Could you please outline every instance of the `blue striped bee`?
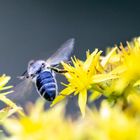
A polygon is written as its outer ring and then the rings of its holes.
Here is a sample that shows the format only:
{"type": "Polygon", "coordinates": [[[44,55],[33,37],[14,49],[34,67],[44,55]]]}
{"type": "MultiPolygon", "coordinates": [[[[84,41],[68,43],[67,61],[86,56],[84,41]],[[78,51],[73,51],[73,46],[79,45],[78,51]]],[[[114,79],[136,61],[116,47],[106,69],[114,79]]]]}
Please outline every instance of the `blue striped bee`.
{"type": "MultiPolygon", "coordinates": [[[[57,82],[55,76],[55,72],[60,73],[62,73],[67,72],[62,69],[58,69],[57,66],[62,61],[68,61],[73,49],[74,45],[74,39],[70,39],[64,43],[49,59],[45,60],[36,60],[38,61],[31,60],[28,64],[28,66],[26,72],[21,76],[18,78],[23,79],[24,84],[24,88],[24,89],[21,90],[20,86],[15,87],[15,95],[16,95],[18,91],[20,95],[18,96],[22,96],[22,92],[25,92],[26,88],[30,86],[33,83],[35,83],[36,88],[40,96],[41,96],[47,100],[48,101],[53,101],[58,94],[57,82]],[[26,87],[25,85],[26,83],[26,87]]],[[[23,85],[23,84],[19,84],[19,85],[23,85]]]]}

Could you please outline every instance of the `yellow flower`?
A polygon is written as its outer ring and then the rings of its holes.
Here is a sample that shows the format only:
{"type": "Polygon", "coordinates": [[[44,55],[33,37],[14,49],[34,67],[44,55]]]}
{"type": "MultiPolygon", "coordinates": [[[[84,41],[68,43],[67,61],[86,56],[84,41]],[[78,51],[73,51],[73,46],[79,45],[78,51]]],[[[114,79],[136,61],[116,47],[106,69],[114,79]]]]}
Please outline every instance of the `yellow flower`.
{"type": "Polygon", "coordinates": [[[120,50],[118,52],[119,63],[117,67],[112,70],[112,73],[118,75],[119,77],[118,79],[113,81],[109,87],[107,89],[108,94],[113,93],[117,95],[125,94],[125,93],[127,94],[137,81],[140,80],[140,67],[139,63],[140,57],[140,39],[138,38],[137,38],[133,40],[133,42],[128,43],[127,41],[127,45],[125,48],[121,43],[120,50]]]}
{"type": "Polygon", "coordinates": [[[140,115],[140,89],[138,88],[131,88],[127,97],[127,101],[129,105],[128,107],[127,105],[127,109],[126,107],[125,111],[129,116],[138,117],[139,119],[140,115]]]}
{"type": "MultiPolygon", "coordinates": [[[[20,107],[19,108],[16,104],[6,97],[7,94],[10,94],[14,91],[11,90],[9,91],[0,93],[0,100],[10,107],[9,110],[8,110],[7,111],[8,114],[7,115],[8,116],[9,116],[8,113],[9,114],[8,111],[11,111],[10,110],[10,108],[14,111],[11,112],[17,112],[16,111],[21,115],[23,115],[23,114],[20,107]]],[[[13,87],[11,86],[5,86],[8,82],[10,80],[10,76],[9,76],[4,75],[0,76],[0,92],[3,91],[7,90],[13,87]]],[[[10,113],[11,114],[13,113],[10,113]]]]}
{"type": "Polygon", "coordinates": [[[109,93],[107,92],[106,91],[106,86],[107,88],[109,84],[110,86],[110,82],[111,84],[113,79],[117,79],[118,77],[118,76],[115,72],[115,75],[112,71],[112,69],[116,67],[116,65],[117,67],[120,59],[120,57],[118,60],[118,55],[116,51],[117,51],[118,48],[116,47],[113,48],[108,48],[107,51],[107,55],[105,56],[101,56],[101,64],[104,69],[105,72],[106,70],[106,77],[102,74],[99,78],[99,74],[98,76],[99,82],[93,85],[95,86],[91,87],[93,88],[92,91],[92,93],[89,98],[89,101],[92,102],[96,100],[102,95],[106,95],[109,93]],[[108,76],[108,80],[107,78],[108,76]]]}
{"type": "Polygon", "coordinates": [[[103,102],[100,111],[100,125],[108,136],[110,140],[114,140],[123,139],[121,140],[134,139],[132,140],[140,139],[140,129],[139,124],[140,124],[139,120],[136,119],[132,117],[132,118],[126,115],[125,112],[121,111],[121,107],[117,106],[113,107],[114,108],[108,107],[110,106],[103,102]]]}
{"type": "Polygon", "coordinates": [[[93,89],[98,90],[93,92],[92,97],[91,95],[91,100],[95,100],[97,96],[104,95],[108,98],[112,100],[116,99],[115,100],[123,97],[123,99],[127,99],[127,97],[131,92],[133,89],[140,85],[140,67],[139,63],[140,57],[140,38],[136,38],[131,42],[127,42],[127,46],[125,48],[121,43],[118,49],[116,46],[106,55],[107,56],[100,58],[102,59],[101,63],[105,70],[108,74],[116,75],[116,78],[112,78],[112,79],[98,84],[100,88],[93,89]],[[96,94],[97,95],[93,95],[95,92],[96,94]]]}
{"type": "Polygon", "coordinates": [[[76,127],[77,132],[79,137],[85,139],[105,140],[130,140],[139,140],[140,138],[140,123],[139,119],[127,116],[121,109],[119,106],[120,105],[113,106],[115,107],[110,107],[108,103],[104,101],[103,101],[99,110],[99,111],[96,110],[88,112],[84,120],[79,121],[79,126],[78,128],[76,127]],[[78,130],[79,129],[81,130],[78,130]]]}
{"type": "Polygon", "coordinates": [[[72,136],[73,129],[71,123],[71,121],[69,121],[66,119],[64,119],[64,104],[60,104],[54,108],[51,109],[47,111],[44,110],[44,101],[42,100],[38,100],[35,105],[31,104],[28,104],[28,115],[18,118],[10,118],[6,120],[5,121],[3,124],[6,129],[11,135],[8,140],[67,140],[73,140],[73,134],[72,136]]]}
{"type": "Polygon", "coordinates": [[[101,106],[99,110],[93,109],[95,110],[88,110],[86,117],[84,119],[79,117],[74,121],[70,121],[70,119],[65,118],[64,115],[64,104],[60,104],[52,108],[48,111],[45,111],[43,108],[44,103],[42,100],[38,100],[36,104],[34,105],[28,105],[28,115],[20,118],[10,118],[6,120],[5,119],[4,126],[6,130],[12,135],[5,140],[67,140],[81,140],[85,139],[104,140],[119,140],[117,139],[126,140],[130,139],[135,140],[139,140],[140,138],[140,122],[139,118],[135,118],[133,115],[129,116],[123,111],[121,109],[119,105],[113,106],[115,107],[110,107],[107,102],[103,101],[101,106]]]}
{"type": "Polygon", "coordinates": [[[87,100],[87,91],[94,87],[94,84],[105,81],[106,80],[111,79],[114,77],[110,75],[105,73],[103,68],[100,63],[100,55],[102,52],[103,51],[98,51],[96,48],[94,52],[90,54],[88,50],[87,54],[87,58],[84,62],[80,60],[75,57],[72,60],[74,66],[68,65],[70,64],[62,63],[62,64],[67,73],[64,74],[67,79],[69,83],[66,85],[65,83],[66,88],[60,92],[60,95],[56,97],[57,98],[53,101],[52,105],[56,104],[56,103],[65,98],[65,96],[69,95],[73,93],[74,93],[74,95],[80,94],[78,96],[78,103],[83,116],[85,115],[85,108],[87,100]]]}
{"type": "Polygon", "coordinates": [[[128,85],[131,86],[140,79],[140,67],[139,63],[140,57],[140,42],[139,42],[136,40],[134,40],[134,44],[132,45],[128,44],[127,49],[126,51],[122,46],[122,56],[123,54],[122,59],[123,59],[122,62],[122,68],[123,66],[125,70],[120,76],[120,80],[117,81],[116,85],[118,85],[119,89],[116,89],[121,93],[126,88],[127,88],[128,85]],[[120,88],[119,86],[120,84],[120,88]]]}
{"type": "Polygon", "coordinates": [[[105,133],[110,140],[116,140],[120,139],[124,140],[131,139],[138,139],[140,138],[139,131],[140,133],[140,128],[138,124],[137,120],[134,119],[136,118],[130,118],[126,115],[121,110],[118,106],[113,108],[109,107],[110,106],[103,102],[102,106],[100,110],[100,118],[99,124],[101,128],[105,131],[105,133]]]}
{"type": "MultiPolygon", "coordinates": [[[[0,77],[0,91],[6,90],[12,88],[12,86],[6,86],[5,88],[5,86],[11,78],[9,77],[11,76],[6,76],[5,74],[1,76],[0,77]]],[[[10,93],[8,92],[4,93],[6,94],[10,93]]],[[[11,94],[11,91],[10,92],[11,94]]],[[[2,93],[1,92],[1,94],[2,94],[2,93]]]]}

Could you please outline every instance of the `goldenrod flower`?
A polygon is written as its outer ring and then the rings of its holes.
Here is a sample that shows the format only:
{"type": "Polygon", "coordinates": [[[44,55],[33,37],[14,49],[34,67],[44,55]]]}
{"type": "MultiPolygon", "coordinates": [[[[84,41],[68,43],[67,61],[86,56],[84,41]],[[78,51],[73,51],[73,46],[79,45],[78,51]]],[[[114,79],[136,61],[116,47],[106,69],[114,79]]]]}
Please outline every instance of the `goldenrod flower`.
{"type": "Polygon", "coordinates": [[[68,119],[64,117],[64,104],[60,104],[52,108],[48,111],[43,110],[44,101],[40,100],[33,106],[34,105],[28,105],[28,115],[20,118],[10,118],[6,120],[5,119],[4,126],[11,136],[6,139],[7,140],[50,140],[48,139],[55,140],[81,140],[85,139],[106,140],[119,140],[117,139],[126,140],[130,139],[135,140],[139,140],[140,138],[140,122],[139,118],[136,118],[132,116],[133,115],[129,116],[123,111],[122,111],[120,106],[118,105],[111,107],[110,106],[107,102],[103,101],[101,106],[99,110],[94,109],[92,110],[88,110],[86,117],[81,119],[80,117],[75,120],[76,121],[71,121],[68,119]]]}
{"type": "MultiPolygon", "coordinates": [[[[128,43],[127,41],[127,45],[125,48],[121,43],[120,49],[117,50],[118,52],[115,56],[116,59],[117,57],[118,62],[115,68],[113,69],[112,69],[111,73],[114,74],[118,75],[119,78],[117,80],[111,81],[111,83],[106,89],[106,93],[109,95],[113,93],[114,95],[129,94],[130,89],[134,87],[135,83],[137,83],[138,80],[140,80],[140,67],[139,63],[140,57],[140,39],[138,38],[137,38],[133,40],[135,41],[128,43]]],[[[115,62],[111,64],[109,62],[109,65],[114,65],[115,62]]],[[[111,59],[113,59],[114,57],[113,55],[111,59]]]]}
{"type": "MultiPolygon", "coordinates": [[[[5,88],[5,86],[11,78],[9,77],[11,76],[6,76],[5,74],[1,76],[0,77],[0,91],[6,90],[12,88],[12,86],[6,86],[5,88]]],[[[11,93],[11,90],[10,92],[6,92],[5,94],[11,93]]],[[[1,92],[1,94],[2,94],[2,93],[1,92]]]]}
{"type": "Polygon", "coordinates": [[[117,140],[119,139],[124,140],[131,139],[135,140],[140,138],[140,128],[139,126],[140,122],[134,118],[129,117],[123,112],[122,112],[120,107],[118,106],[112,107],[114,108],[109,107],[109,106],[106,102],[102,102],[102,105],[100,109],[100,113],[99,116],[96,116],[97,121],[98,119],[98,124],[100,128],[104,133],[104,136],[109,140],[117,140]]]}
{"type": "MultiPolygon", "coordinates": [[[[3,91],[8,90],[9,89],[13,87],[11,86],[5,86],[8,82],[10,80],[10,76],[9,76],[4,75],[0,76],[0,92],[1,92],[2,91],[2,92],[3,93],[0,93],[0,98],[1,101],[3,102],[13,110],[15,110],[11,112],[17,112],[16,111],[20,114],[23,115],[23,114],[20,107],[19,108],[16,104],[6,97],[7,94],[11,94],[13,91],[12,90],[5,92],[3,92],[3,91]]],[[[7,116],[10,116],[8,114],[9,114],[7,109],[7,113],[8,113],[7,116]]],[[[11,114],[13,113],[9,113],[11,114]]],[[[10,109],[9,110],[10,112],[10,109]]]]}
{"type": "Polygon", "coordinates": [[[67,87],[65,89],[61,91],[59,96],[53,101],[52,105],[56,104],[58,102],[64,98],[65,98],[66,95],[69,95],[73,93],[74,93],[74,95],[80,94],[78,96],[78,103],[83,116],[85,115],[85,108],[87,100],[87,91],[91,89],[94,85],[96,83],[102,82],[109,79],[113,78],[114,77],[110,75],[105,73],[103,68],[101,64],[100,63],[100,54],[103,52],[98,50],[97,48],[93,53],[90,54],[88,50],[87,54],[87,58],[84,62],[80,60],[75,57],[72,60],[74,66],[68,65],[70,64],[62,63],[62,64],[67,73],[64,74],[67,79],[69,83],[67,84],[63,84],[67,87]]]}
{"type": "MultiPolygon", "coordinates": [[[[14,113],[18,108],[11,100],[7,99],[5,95],[9,93],[4,93],[0,94],[0,100],[6,103],[10,107],[0,110],[0,120],[6,130],[10,135],[3,140],[66,140],[64,139],[71,140],[119,140],[117,139],[126,140],[140,140],[140,72],[139,59],[140,61],[140,38],[136,38],[125,47],[121,44],[119,48],[117,47],[112,48],[106,56],[101,56],[101,51],[96,50],[92,53],[87,52],[86,59],[85,61],[81,61],[75,57],[72,60],[73,65],[67,64],[62,61],[63,68],[68,72],[64,74],[69,83],[65,84],[66,88],[61,91],[52,104],[53,105],[63,99],[68,95],[74,93],[74,95],[78,95],[78,103],[83,116],[85,115],[85,110],[87,99],[87,93],[88,91],[92,92],[90,99],[92,101],[103,95],[107,96],[107,100],[102,100],[99,109],[93,108],[90,110],[86,107],[87,113],[85,117],[78,117],[73,120],[69,118],[66,118],[64,108],[65,104],[60,104],[46,111],[44,108],[44,100],[38,100],[35,105],[31,104],[27,104],[28,109],[26,115],[18,117],[16,116],[7,119],[7,117],[14,113]],[[109,104],[110,99],[116,104],[109,104]]],[[[4,87],[7,82],[9,78],[5,76],[0,77],[0,92],[11,87],[4,87]]]]}
{"type": "Polygon", "coordinates": [[[117,105],[113,107],[110,107],[110,106],[107,102],[103,101],[99,110],[95,110],[88,112],[84,120],[79,120],[79,123],[78,121],[76,122],[80,124],[75,126],[78,134],[77,133],[78,138],[82,140],[82,139],[105,140],[130,140],[139,140],[140,138],[140,123],[139,119],[127,116],[127,114],[121,110],[120,106],[117,105]],[[77,127],[78,126],[80,127],[77,127]]]}
{"type": "Polygon", "coordinates": [[[125,111],[129,116],[135,117],[138,117],[139,119],[140,115],[140,89],[138,88],[131,88],[129,91],[129,93],[127,97],[126,98],[129,105],[128,107],[127,105],[127,109],[126,107],[125,111]]]}
{"type": "Polygon", "coordinates": [[[136,38],[131,42],[127,42],[127,46],[125,47],[121,44],[117,49],[117,46],[114,47],[105,57],[101,57],[101,64],[106,72],[111,75],[116,75],[116,78],[113,78],[109,80],[95,84],[96,88],[93,87],[93,93],[89,99],[93,101],[102,95],[106,96],[110,101],[116,101],[119,99],[126,101],[128,100],[127,96],[133,92],[140,84],[140,67],[139,63],[140,57],[140,38],[136,38]]]}
{"type": "Polygon", "coordinates": [[[19,118],[10,118],[6,120],[5,119],[4,125],[7,130],[11,135],[12,136],[7,139],[10,140],[67,140],[73,140],[73,133],[72,135],[73,130],[72,128],[71,121],[64,119],[64,104],[60,104],[54,108],[50,109],[49,111],[45,111],[44,108],[44,101],[42,100],[38,100],[35,105],[30,104],[30,106],[28,103],[28,115],[19,118]]]}

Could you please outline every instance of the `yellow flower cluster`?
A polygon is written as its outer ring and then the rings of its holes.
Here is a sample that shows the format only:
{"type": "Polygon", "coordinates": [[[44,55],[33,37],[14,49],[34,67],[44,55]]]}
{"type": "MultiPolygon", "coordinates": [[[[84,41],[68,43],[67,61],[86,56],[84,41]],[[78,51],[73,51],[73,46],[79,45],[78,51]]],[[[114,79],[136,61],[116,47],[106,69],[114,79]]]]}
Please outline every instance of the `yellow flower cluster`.
{"type": "Polygon", "coordinates": [[[109,95],[110,92],[110,94],[114,92],[119,95],[124,94],[126,91],[127,93],[127,94],[135,87],[139,85],[140,75],[140,67],[139,63],[140,57],[140,38],[135,38],[131,43],[127,42],[127,46],[125,47],[121,46],[123,45],[121,44],[111,57],[108,63],[108,67],[112,67],[112,69],[109,69],[113,72],[112,73],[117,75],[120,77],[116,80],[115,80],[109,85],[112,85],[108,88],[109,90],[106,89],[109,95]]]}
{"type": "Polygon", "coordinates": [[[4,102],[5,103],[7,107],[4,108],[0,110],[0,121],[1,121],[14,113],[17,112],[21,115],[24,115],[22,111],[21,112],[21,108],[16,105],[16,104],[6,97],[6,95],[12,93],[13,91],[11,90],[6,92],[5,90],[8,90],[12,88],[12,86],[5,86],[8,82],[10,79],[10,77],[5,75],[1,75],[3,76],[0,76],[0,101],[4,102]]]}
{"type": "Polygon", "coordinates": [[[15,118],[12,118],[8,119],[3,123],[6,128],[9,132],[9,133],[14,135],[7,140],[63,140],[67,139],[68,140],[72,140],[73,138],[73,133],[72,135],[73,129],[72,124],[70,120],[66,120],[64,117],[64,104],[62,104],[53,108],[48,111],[45,111],[44,108],[44,101],[42,100],[38,100],[35,105],[31,104],[28,104],[28,115],[20,118],[19,119],[15,118]]]}
{"type": "Polygon", "coordinates": [[[72,58],[73,65],[62,63],[64,70],[69,71],[63,75],[68,79],[68,84],[63,84],[67,87],[65,89],[61,91],[59,96],[53,101],[52,105],[53,105],[65,98],[66,96],[71,94],[74,93],[74,95],[78,95],[78,103],[83,116],[85,115],[85,109],[87,101],[87,97],[88,91],[92,92],[91,97],[90,95],[90,100],[94,100],[101,96],[101,95],[105,96],[109,100],[114,103],[119,100],[126,100],[128,103],[128,98],[130,94],[130,93],[134,92],[138,94],[140,90],[139,91],[140,79],[140,67],[139,63],[140,57],[140,38],[135,38],[131,43],[127,42],[126,48],[125,46],[124,48],[122,44],[121,43],[119,47],[116,46],[110,50],[106,56],[101,56],[102,52],[97,49],[95,49],[95,51],[90,54],[89,50],[86,55],[87,57],[85,61],[82,61],[76,58],[77,57],[72,58]]]}
{"type": "MultiPolygon", "coordinates": [[[[28,107],[26,115],[20,115],[20,117],[15,116],[11,118],[6,118],[16,111],[17,111],[21,114],[24,114],[18,108],[11,100],[7,99],[5,95],[9,93],[4,93],[0,94],[0,100],[4,102],[14,110],[10,115],[10,111],[6,111],[7,108],[0,111],[0,120],[2,120],[5,115],[5,112],[9,113],[1,123],[9,134],[9,137],[4,136],[3,140],[140,140],[140,66],[139,62],[140,58],[140,38],[136,38],[131,42],[127,42],[125,47],[121,44],[112,48],[108,48],[108,52],[106,56],[102,56],[102,51],[98,51],[98,49],[91,53],[87,51],[85,61],[80,60],[75,57],[72,58],[72,65],[62,62],[62,66],[67,73],[64,73],[64,75],[68,81],[67,84],[62,83],[65,87],[55,99],[52,104],[52,106],[64,99],[67,96],[71,94],[78,95],[78,104],[83,117],[79,116],[77,118],[65,117],[65,103],[62,102],[54,107],[48,110],[44,109],[44,100],[38,100],[35,104],[27,104],[28,107]],[[89,96],[89,101],[94,101],[101,96],[105,97],[101,102],[98,110],[94,107],[90,109],[86,106],[89,96]]],[[[0,77],[0,91],[6,90],[11,87],[3,87],[8,82],[9,78],[5,76],[0,77]]]]}
{"type": "Polygon", "coordinates": [[[51,109],[47,111],[46,112],[43,108],[44,103],[43,100],[38,100],[34,106],[32,105],[28,105],[28,115],[20,118],[10,118],[4,121],[3,126],[4,124],[4,126],[11,136],[10,136],[3,140],[67,140],[120,140],[118,139],[125,140],[139,140],[140,138],[140,120],[137,118],[130,117],[125,113],[121,110],[120,106],[116,106],[112,108],[106,101],[102,102],[102,104],[99,110],[93,109],[93,111],[90,110],[89,109],[85,118],[80,118],[80,117],[75,120],[70,119],[72,118],[67,118],[64,116],[65,112],[64,107],[66,106],[62,103],[51,109]]]}

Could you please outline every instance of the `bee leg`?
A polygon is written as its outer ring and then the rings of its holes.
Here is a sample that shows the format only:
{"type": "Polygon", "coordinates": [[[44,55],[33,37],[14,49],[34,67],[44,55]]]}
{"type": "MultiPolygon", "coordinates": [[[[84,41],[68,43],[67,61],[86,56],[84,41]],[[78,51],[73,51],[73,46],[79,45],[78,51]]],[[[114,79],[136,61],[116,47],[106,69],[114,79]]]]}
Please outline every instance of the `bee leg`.
{"type": "Polygon", "coordinates": [[[53,67],[50,67],[50,69],[58,73],[66,73],[67,71],[66,70],[53,67]]]}
{"type": "Polygon", "coordinates": [[[29,76],[17,76],[18,79],[22,80],[26,78],[27,78],[28,80],[29,76]]]}
{"type": "Polygon", "coordinates": [[[24,80],[25,76],[17,76],[17,78],[22,80],[23,78],[24,80]]]}
{"type": "Polygon", "coordinates": [[[29,76],[25,75],[27,72],[27,70],[25,71],[24,72],[21,76],[19,76],[16,78],[23,80],[21,79],[29,78],[29,76]]]}

